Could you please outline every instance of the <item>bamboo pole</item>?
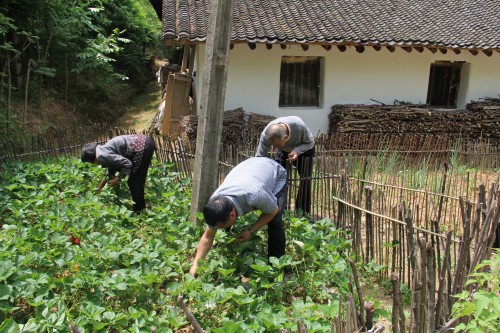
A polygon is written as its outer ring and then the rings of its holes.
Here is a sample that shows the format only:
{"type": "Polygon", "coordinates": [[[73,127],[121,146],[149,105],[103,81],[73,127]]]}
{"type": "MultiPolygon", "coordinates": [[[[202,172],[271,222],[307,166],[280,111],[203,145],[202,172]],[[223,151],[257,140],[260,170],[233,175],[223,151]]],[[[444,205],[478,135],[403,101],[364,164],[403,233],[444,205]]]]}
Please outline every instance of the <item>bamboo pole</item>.
{"type": "MultiPolygon", "coordinates": [[[[374,240],[373,219],[372,214],[366,213],[365,217],[365,221],[366,227],[365,225],[366,237],[366,262],[371,262],[374,258],[374,240]]],[[[366,211],[372,211],[372,188],[368,186],[364,187],[366,198],[365,204],[366,206],[366,211]]]]}

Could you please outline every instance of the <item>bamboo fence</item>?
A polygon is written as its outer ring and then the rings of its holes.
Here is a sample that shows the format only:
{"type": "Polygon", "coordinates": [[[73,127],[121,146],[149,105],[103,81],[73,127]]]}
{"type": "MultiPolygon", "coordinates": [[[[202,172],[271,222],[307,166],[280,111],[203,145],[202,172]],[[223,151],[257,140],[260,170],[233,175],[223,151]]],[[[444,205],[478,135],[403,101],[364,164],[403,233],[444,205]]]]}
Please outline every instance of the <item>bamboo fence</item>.
{"type": "MultiPolygon", "coordinates": [[[[397,332],[422,332],[451,330],[456,323],[448,323],[454,300],[453,295],[464,289],[467,277],[478,263],[490,255],[500,214],[500,189],[499,185],[500,149],[496,143],[483,140],[458,140],[445,137],[434,137],[414,135],[388,136],[377,134],[345,134],[333,136],[317,135],[316,155],[310,165],[313,170],[301,170],[312,177],[300,179],[297,168],[288,165],[288,208],[293,211],[301,182],[310,184],[312,204],[308,217],[312,220],[328,218],[352,239],[352,251],[357,262],[382,267],[376,274],[379,281],[390,280],[393,285],[392,331],[397,332]],[[411,318],[405,319],[399,285],[405,283],[412,291],[411,318]]],[[[38,160],[62,155],[79,156],[83,145],[89,142],[104,142],[116,135],[134,133],[102,126],[91,129],[35,135],[21,140],[4,140],[0,145],[0,162],[38,160]]],[[[356,272],[355,284],[349,297],[344,300],[339,318],[332,324],[332,332],[379,332],[383,329],[369,321],[373,319],[373,305],[364,304],[356,272]]],[[[188,141],[152,134],[157,146],[156,155],[159,162],[172,164],[179,177],[188,177],[192,175],[195,147],[188,141]]],[[[259,134],[242,146],[222,145],[219,167],[219,182],[238,163],[254,155],[259,134]]],[[[299,332],[307,331],[303,324],[298,323],[299,332]]]]}

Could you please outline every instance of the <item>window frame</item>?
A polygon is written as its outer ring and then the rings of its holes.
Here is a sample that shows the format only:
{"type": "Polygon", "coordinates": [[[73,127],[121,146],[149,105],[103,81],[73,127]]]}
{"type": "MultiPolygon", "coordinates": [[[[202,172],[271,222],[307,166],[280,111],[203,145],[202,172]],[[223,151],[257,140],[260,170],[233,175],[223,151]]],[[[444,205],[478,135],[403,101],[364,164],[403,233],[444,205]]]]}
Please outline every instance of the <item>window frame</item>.
{"type": "Polygon", "coordinates": [[[442,108],[457,108],[463,66],[464,62],[440,61],[436,61],[430,65],[428,86],[426,102],[430,106],[442,108]]]}
{"type": "Polygon", "coordinates": [[[282,56],[280,64],[279,96],[278,101],[278,106],[283,108],[312,107],[320,107],[321,103],[322,72],[323,66],[323,57],[319,56],[282,56]]]}

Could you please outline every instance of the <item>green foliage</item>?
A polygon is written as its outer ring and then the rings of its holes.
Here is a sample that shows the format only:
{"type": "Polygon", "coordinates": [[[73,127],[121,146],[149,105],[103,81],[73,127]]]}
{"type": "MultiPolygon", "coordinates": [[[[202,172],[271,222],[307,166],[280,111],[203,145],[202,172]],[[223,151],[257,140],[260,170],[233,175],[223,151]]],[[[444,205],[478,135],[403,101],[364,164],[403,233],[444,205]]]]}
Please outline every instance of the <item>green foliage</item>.
{"type": "Polygon", "coordinates": [[[467,290],[455,296],[457,299],[453,306],[453,318],[457,318],[461,319],[461,323],[455,327],[455,332],[474,332],[489,333],[498,332],[500,324],[500,252],[496,252],[493,256],[491,260],[486,260],[476,266],[475,271],[470,277],[466,284],[473,290],[467,290]]]}
{"type": "MultiPolygon", "coordinates": [[[[160,42],[161,23],[148,0],[8,0],[0,8],[0,76],[3,92],[0,107],[5,109],[7,78],[9,65],[12,76],[11,86],[13,103],[24,98],[24,91],[28,78],[28,62],[31,66],[30,70],[28,98],[32,100],[37,98],[41,108],[43,93],[48,91],[56,98],[79,101],[78,109],[82,111],[92,110],[86,114],[91,118],[103,121],[112,121],[111,116],[115,118],[117,106],[116,100],[125,102],[123,96],[131,96],[117,92],[117,86],[128,91],[139,91],[154,77],[150,67],[150,61],[153,55],[161,55],[166,46],[160,42]],[[107,96],[98,103],[90,99],[94,90],[107,91],[107,96]],[[113,94],[122,95],[114,101],[113,94]],[[112,108],[114,112],[104,112],[107,108],[112,108]],[[122,87],[125,80],[127,87],[122,87]]],[[[0,125],[5,122],[0,118],[0,125]]]]}
{"type": "Polygon", "coordinates": [[[0,332],[68,332],[70,324],[75,323],[82,332],[106,332],[110,331],[147,332],[151,326],[156,326],[159,332],[176,332],[188,325],[186,318],[177,305],[177,296],[182,292],[187,304],[202,326],[212,332],[275,332],[280,328],[292,328],[299,317],[307,324],[311,333],[329,331],[332,320],[338,313],[338,297],[346,294],[351,273],[345,260],[349,244],[328,219],[311,224],[307,220],[289,217],[285,219],[287,239],[287,255],[267,261],[266,231],[253,234],[251,241],[240,244],[235,239],[237,232],[244,229],[258,217],[250,213],[240,220],[232,232],[217,232],[214,248],[200,265],[199,278],[187,274],[203,227],[188,222],[190,196],[188,179],[181,179],[167,166],[155,162],[149,172],[146,187],[147,212],[137,216],[127,209],[132,202],[125,183],[116,188],[106,188],[98,195],[93,195],[93,190],[105,173],[104,169],[72,159],[63,158],[42,163],[15,163],[3,165],[0,175],[0,285],[0,332]],[[79,245],[74,244],[74,238],[79,238],[79,245]]]}
{"type": "MultiPolygon", "coordinates": [[[[403,305],[408,306],[411,304],[412,298],[412,290],[404,283],[400,283],[400,290],[402,298],[402,301],[403,305]]],[[[392,297],[392,281],[389,279],[385,279],[381,284],[382,289],[383,289],[385,294],[387,295],[391,295],[392,297]]]]}

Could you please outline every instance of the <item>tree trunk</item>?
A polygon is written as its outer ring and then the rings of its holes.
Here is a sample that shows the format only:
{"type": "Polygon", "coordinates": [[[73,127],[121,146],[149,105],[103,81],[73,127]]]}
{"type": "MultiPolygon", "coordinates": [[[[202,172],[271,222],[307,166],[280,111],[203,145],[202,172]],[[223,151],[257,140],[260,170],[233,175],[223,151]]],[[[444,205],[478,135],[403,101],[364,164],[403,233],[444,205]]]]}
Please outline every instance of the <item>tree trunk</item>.
{"type": "Polygon", "coordinates": [[[67,104],[68,100],[69,80],[68,60],[68,54],[66,51],[65,56],[65,101],[67,104]]]}
{"type": "MultiPolygon", "coordinates": [[[[3,74],[1,78],[0,91],[0,109],[2,104],[3,98],[3,91],[5,83],[4,84],[4,79],[3,74]]],[[[6,71],[6,67],[4,64],[3,71],[1,72],[5,73],[6,71]]],[[[8,64],[7,62],[6,64],[8,64]]]]}
{"type": "Polygon", "coordinates": [[[32,61],[28,60],[27,71],[26,75],[25,90],[24,106],[23,119],[23,124],[25,127],[26,123],[26,118],[28,107],[28,100],[29,86],[30,72],[31,66],[31,62],[32,61]]]}
{"type": "Polygon", "coordinates": [[[7,87],[7,96],[6,115],[6,129],[8,130],[10,126],[10,117],[11,97],[11,82],[12,76],[11,78],[10,59],[10,54],[8,54],[7,57],[7,72],[8,76],[7,87]]]}

